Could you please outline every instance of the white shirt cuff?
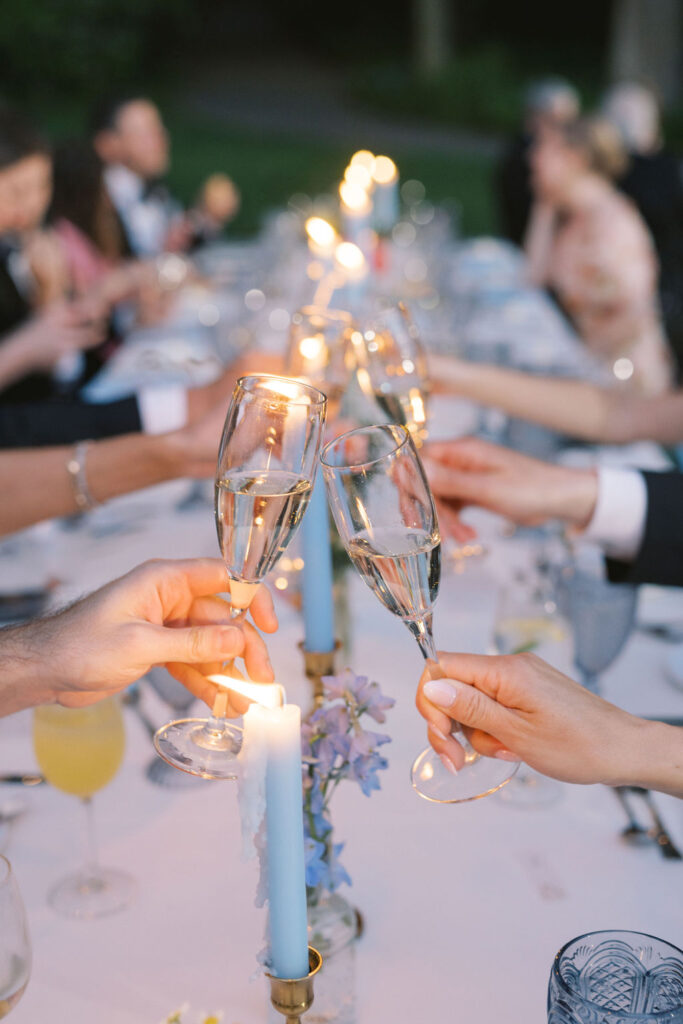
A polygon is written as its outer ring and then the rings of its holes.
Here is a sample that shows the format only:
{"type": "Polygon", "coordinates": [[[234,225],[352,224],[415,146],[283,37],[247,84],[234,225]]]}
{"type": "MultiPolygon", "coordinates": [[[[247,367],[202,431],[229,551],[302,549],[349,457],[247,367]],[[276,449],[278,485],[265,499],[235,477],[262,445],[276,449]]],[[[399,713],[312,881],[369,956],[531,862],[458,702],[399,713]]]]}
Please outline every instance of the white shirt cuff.
{"type": "Polygon", "coordinates": [[[179,387],[161,387],[157,388],[142,389],[137,393],[138,407],[143,431],[148,434],[160,434],[179,429],[186,424],[188,415],[188,402],[186,389],[179,387]]]}
{"type": "Polygon", "coordinates": [[[647,513],[647,488],[642,474],[638,470],[601,467],[598,471],[598,495],[594,513],[582,537],[587,540],[602,546],[608,556],[625,561],[633,560],[641,545],[645,529],[647,513]]]}

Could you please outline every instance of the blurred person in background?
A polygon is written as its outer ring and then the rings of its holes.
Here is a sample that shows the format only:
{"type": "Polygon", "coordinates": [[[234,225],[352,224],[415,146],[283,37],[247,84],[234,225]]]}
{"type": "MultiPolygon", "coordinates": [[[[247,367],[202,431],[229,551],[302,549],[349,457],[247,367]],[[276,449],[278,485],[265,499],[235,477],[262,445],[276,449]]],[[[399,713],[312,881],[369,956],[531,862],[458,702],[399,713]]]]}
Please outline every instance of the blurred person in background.
{"type": "Polygon", "coordinates": [[[91,137],[96,151],[106,166],[105,179],[107,189],[120,219],[130,251],[137,256],[155,256],[166,250],[186,250],[219,234],[226,223],[234,217],[239,207],[239,195],[233,183],[225,175],[213,174],[205,184],[195,208],[187,211],[172,196],[163,180],[169,169],[170,157],[169,137],[158,109],[149,98],[132,95],[104,99],[94,108],[90,125],[91,137]]]}
{"type": "Polygon", "coordinates": [[[559,77],[541,80],[530,85],[524,97],[524,116],[522,130],[510,142],[497,168],[496,183],[500,229],[502,234],[519,246],[523,245],[533,202],[530,157],[533,143],[549,128],[571,122],[579,116],[580,104],[578,92],[569,82],[559,77]]]}
{"type": "Polygon", "coordinates": [[[657,292],[658,264],[647,228],[634,205],[617,190],[613,180],[624,173],[628,158],[615,128],[603,119],[587,118],[547,130],[534,144],[531,157],[534,203],[525,243],[528,279],[533,285],[550,288],[585,343],[608,367],[618,363],[617,372],[621,379],[628,378],[640,390],[654,395],[671,387],[672,363],[660,315],[657,292]]]}
{"type": "MultiPolygon", "coordinates": [[[[104,322],[112,297],[93,294],[92,289],[75,301],[48,301],[38,312],[35,266],[23,245],[27,233],[38,233],[52,197],[52,164],[48,147],[16,111],[0,112],[0,448],[29,447],[142,431],[152,434],[166,433],[194,423],[217,403],[226,403],[237,378],[249,372],[279,372],[279,359],[256,352],[237,358],[216,382],[201,388],[149,387],[118,401],[93,405],[80,401],[74,389],[66,393],[53,371],[63,356],[71,357],[102,342],[104,335],[104,322]]],[[[62,291],[70,294],[68,260],[55,236],[50,247],[56,252],[62,291]]],[[[93,259],[88,260],[88,275],[93,276],[93,259]]],[[[99,239],[106,245],[105,236],[111,239],[106,230],[99,239]]],[[[103,265],[96,260],[96,277],[103,265]]]]}
{"type": "Polygon", "coordinates": [[[629,162],[625,172],[617,180],[618,187],[633,200],[650,231],[659,261],[659,297],[665,330],[676,359],[679,381],[683,379],[683,168],[679,159],[664,147],[659,105],[654,91],[639,82],[622,82],[611,87],[603,97],[602,113],[619,131],[629,156],[629,162]]]}

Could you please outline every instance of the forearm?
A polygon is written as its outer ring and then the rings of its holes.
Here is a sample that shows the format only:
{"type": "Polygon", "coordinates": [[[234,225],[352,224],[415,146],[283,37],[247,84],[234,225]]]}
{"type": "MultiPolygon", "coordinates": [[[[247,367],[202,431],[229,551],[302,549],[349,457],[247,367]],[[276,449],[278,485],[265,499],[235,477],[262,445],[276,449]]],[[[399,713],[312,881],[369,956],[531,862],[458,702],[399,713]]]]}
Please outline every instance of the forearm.
{"type": "Polygon", "coordinates": [[[683,728],[642,719],[633,719],[629,735],[624,737],[623,752],[619,771],[607,780],[612,785],[635,785],[683,798],[683,728]]]}
{"type": "MultiPolygon", "coordinates": [[[[0,505],[0,535],[20,529],[44,519],[70,515],[78,511],[71,478],[65,466],[74,449],[69,447],[7,451],[0,454],[0,489],[7,497],[0,505]]],[[[183,475],[185,468],[182,448],[171,441],[172,435],[131,435],[93,443],[87,450],[85,471],[88,488],[95,501],[103,502],[113,497],[183,475]]]]}
{"type": "Polygon", "coordinates": [[[16,331],[0,345],[0,387],[3,388],[20,379],[37,367],[40,361],[32,357],[29,341],[29,326],[16,331]]]}
{"type": "Polygon", "coordinates": [[[439,359],[438,374],[441,389],[470,399],[483,405],[496,407],[510,416],[521,418],[574,437],[595,441],[612,441],[614,406],[620,402],[619,397],[583,381],[536,377],[523,372],[478,364],[467,363],[457,360],[439,359]]]}
{"type": "Polygon", "coordinates": [[[44,619],[18,627],[9,627],[0,630],[0,717],[31,707],[55,701],[55,693],[49,689],[50,669],[45,652],[51,645],[55,620],[44,619]]]}

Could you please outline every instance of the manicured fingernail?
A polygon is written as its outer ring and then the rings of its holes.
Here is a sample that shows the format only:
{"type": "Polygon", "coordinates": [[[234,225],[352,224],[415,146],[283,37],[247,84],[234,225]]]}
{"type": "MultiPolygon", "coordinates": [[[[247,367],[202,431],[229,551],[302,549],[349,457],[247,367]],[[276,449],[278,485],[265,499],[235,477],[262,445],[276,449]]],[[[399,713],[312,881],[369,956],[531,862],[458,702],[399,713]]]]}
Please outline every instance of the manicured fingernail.
{"type": "Polygon", "coordinates": [[[448,756],[444,754],[440,755],[440,759],[444,767],[450,774],[455,775],[457,774],[457,770],[455,766],[448,756]]]}
{"type": "Polygon", "coordinates": [[[502,760],[512,762],[520,762],[522,759],[511,751],[503,749],[495,753],[495,757],[502,760]]]}
{"type": "Polygon", "coordinates": [[[428,681],[424,686],[423,692],[426,698],[435,705],[448,708],[454,702],[457,696],[456,689],[444,680],[428,681]]]}
{"type": "Polygon", "coordinates": [[[446,743],[449,737],[444,733],[433,725],[434,724],[429,723],[429,729],[432,733],[446,743]]]}

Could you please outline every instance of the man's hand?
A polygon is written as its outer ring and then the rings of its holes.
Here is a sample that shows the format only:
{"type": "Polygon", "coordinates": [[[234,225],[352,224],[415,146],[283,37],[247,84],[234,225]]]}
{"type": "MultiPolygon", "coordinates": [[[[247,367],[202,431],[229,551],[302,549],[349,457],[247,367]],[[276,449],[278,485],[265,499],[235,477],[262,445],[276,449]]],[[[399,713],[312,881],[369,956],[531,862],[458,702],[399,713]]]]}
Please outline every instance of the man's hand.
{"type": "Polygon", "coordinates": [[[475,438],[431,443],[424,448],[422,458],[438,508],[440,524],[444,532],[452,534],[459,540],[471,539],[472,531],[459,518],[460,511],[468,505],[477,505],[507,517],[522,525],[536,525],[553,518],[559,518],[577,527],[586,526],[592,516],[597,498],[597,475],[591,470],[579,470],[549,464],[475,438]]]}
{"type": "Polygon", "coordinates": [[[425,669],[418,688],[416,706],[428,723],[428,739],[436,752],[459,769],[464,763],[463,749],[449,733],[455,721],[460,722],[474,748],[483,755],[510,760],[522,760],[540,772],[563,781],[578,783],[632,783],[647,777],[647,764],[651,757],[650,740],[652,724],[632,716],[596,696],[532,654],[493,656],[439,653],[439,666],[425,669]]]}
{"type": "MultiPolygon", "coordinates": [[[[87,705],[119,691],[142,676],[152,665],[163,665],[198,697],[211,704],[219,688],[205,678],[208,674],[220,672],[223,662],[242,656],[250,679],[260,682],[272,681],[273,673],[264,642],[255,628],[244,619],[230,620],[230,605],[216,595],[230,590],[230,582],[223,564],[219,559],[148,562],[57,615],[25,627],[32,657],[38,656],[48,693],[41,695],[41,701],[56,701],[70,708],[87,705]]],[[[278,628],[270,592],[260,587],[249,609],[255,624],[269,634],[278,628]]],[[[248,700],[231,695],[231,714],[240,714],[247,708],[248,700]]],[[[23,632],[15,631],[13,647],[17,652],[23,632]]]]}

